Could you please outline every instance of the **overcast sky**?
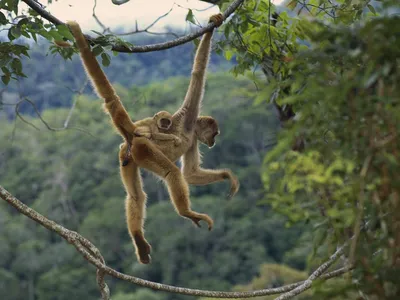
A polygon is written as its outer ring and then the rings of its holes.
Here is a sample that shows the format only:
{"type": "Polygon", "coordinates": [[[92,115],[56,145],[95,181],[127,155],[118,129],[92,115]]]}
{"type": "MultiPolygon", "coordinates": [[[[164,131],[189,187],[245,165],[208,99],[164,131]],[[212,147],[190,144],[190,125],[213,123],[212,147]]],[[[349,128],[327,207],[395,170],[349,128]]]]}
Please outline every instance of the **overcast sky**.
{"type": "MultiPolygon", "coordinates": [[[[204,11],[192,11],[201,24],[205,24],[209,16],[220,11],[217,6],[212,7],[209,3],[196,0],[130,0],[129,2],[119,6],[112,4],[111,0],[97,0],[96,14],[105,25],[113,29],[119,26],[123,26],[127,29],[134,29],[136,20],[140,29],[151,23],[158,17],[164,14],[173,8],[170,14],[159,22],[151,29],[154,31],[163,32],[162,28],[167,25],[183,27],[187,26],[185,20],[188,10],[184,8],[201,9],[211,8],[204,11]]],[[[51,13],[62,21],[71,20],[75,20],[80,24],[84,31],[95,30],[100,31],[101,28],[92,17],[92,13],[94,4],[94,0],[58,0],[49,5],[48,9],[51,13]]],[[[275,4],[283,0],[274,0],[275,4]]],[[[42,1],[43,4],[48,1],[42,1]]]]}

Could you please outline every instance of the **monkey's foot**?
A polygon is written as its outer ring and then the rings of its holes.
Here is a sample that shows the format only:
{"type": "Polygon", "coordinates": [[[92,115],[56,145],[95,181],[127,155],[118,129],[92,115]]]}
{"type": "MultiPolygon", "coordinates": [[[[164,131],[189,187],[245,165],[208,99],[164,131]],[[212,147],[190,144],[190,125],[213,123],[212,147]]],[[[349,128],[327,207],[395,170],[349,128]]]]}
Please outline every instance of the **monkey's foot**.
{"type": "Polygon", "coordinates": [[[208,225],[208,230],[211,231],[213,227],[213,220],[208,216],[209,215],[192,212],[185,216],[186,217],[192,220],[192,221],[196,226],[200,228],[201,227],[200,222],[201,221],[205,221],[208,225]]]}
{"type": "Polygon", "coordinates": [[[224,19],[223,15],[220,13],[218,14],[212,15],[209,20],[209,22],[213,22],[216,27],[222,26],[220,25],[223,23],[224,19]]]}
{"type": "Polygon", "coordinates": [[[140,263],[145,264],[149,264],[151,261],[151,255],[150,257],[151,250],[151,246],[141,234],[135,234],[134,236],[134,240],[136,248],[136,253],[140,263]]]}

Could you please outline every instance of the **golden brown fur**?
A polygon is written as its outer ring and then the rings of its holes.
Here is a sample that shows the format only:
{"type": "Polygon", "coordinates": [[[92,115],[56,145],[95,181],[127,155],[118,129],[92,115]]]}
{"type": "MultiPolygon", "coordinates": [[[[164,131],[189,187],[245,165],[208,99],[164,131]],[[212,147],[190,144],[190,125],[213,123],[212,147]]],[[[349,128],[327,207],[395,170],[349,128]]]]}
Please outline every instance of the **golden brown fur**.
{"type": "MultiPolygon", "coordinates": [[[[75,36],[77,45],[81,53],[81,57],[86,70],[99,96],[105,100],[105,107],[112,119],[114,125],[126,141],[120,148],[119,156],[121,163],[125,158],[130,143],[131,149],[128,165],[120,167],[121,177],[127,193],[125,205],[128,229],[135,246],[139,261],[146,264],[150,262],[150,254],[151,248],[144,236],[144,231],[143,227],[145,215],[146,194],[144,193],[139,168],[147,169],[162,178],[166,183],[170,197],[178,214],[189,219],[199,227],[201,221],[205,221],[211,231],[214,222],[208,215],[195,212],[190,207],[188,181],[192,184],[206,184],[220,181],[227,178],[231,180],[231,195],[238,191],[238,181],[229,170],[207,170],[200,168],[200,155],[198,150],[197,139],[210,146],[214,144],[216,135],[219,131],[215,120],[209,117],[199,117],[200,107],[204,92],[205,76],[210,53],[212,32],[205,33],[198,47],[193,67],[192,75],[187,93],[183,104],[173,116],[170,128],[163,133],[175,135],[182,140],[178,146],[171,140],[164,140],[156,139],[151,141],[145,137],[135,137],[135,131],[138,127],[132,121],[92,53],[77,23],[73,22],[67,22],[75,36]],[[183,172],[173,163],[178,160],[183,155],[183,172]],[[205,129],[211,124],[210,130],[205,129]]],[[[210,20],[218,26],[222,24],[223,18],[220,14],[211,17],[210,20]]]]}
{"type": "MultiPolygon", "coordinates": [[[[181,143],[181,139],[173,134],[168,134],[160,132],[160,129],[164,131],[169,129],[172,123],[172,116],[169,112],[165,111],[160,111],[151,118],[146,118],[136,122],[134,124],[136,127],[134,134],[136,136],[143,136],[150,139],[155,140],[174,140],[175,145],[179,145],[181,143]]],[[[131,154],[131,150],[130,141],[126,141],[128,145],[124,160],[122,162],[122,166],[126,166],[129,162],[129,157],[131,154]]]]}
{"type": "Polygon", "coordinates": [[[173,140],[176,146],[181,143],[181,139],[173,134],[164,133],[160,131],[167,131],[171,127],[172,123],[172,116],[169,112],[161,111],[157,113],[151,118],[146,118],[133,123],[137,127],[133,133],[137,136],[143,136],[148,138],[152,140],[164,140],[162,141],[173,140]]]}

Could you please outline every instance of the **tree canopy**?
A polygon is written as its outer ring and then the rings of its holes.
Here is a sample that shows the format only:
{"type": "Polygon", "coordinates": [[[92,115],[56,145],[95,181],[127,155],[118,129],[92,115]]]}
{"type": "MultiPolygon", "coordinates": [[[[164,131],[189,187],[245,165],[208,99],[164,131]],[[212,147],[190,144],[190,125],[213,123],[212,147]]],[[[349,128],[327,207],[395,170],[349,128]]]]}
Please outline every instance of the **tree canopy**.
{"type": "MultiPolygon", "coordinates": [[[[241,182],[240,195],[232,201],[222,200],[224,184],[195,188],[191,193],[194,205],[206,208],[214,217],[217,226],[212,233],[196,231],[176,218],[161,184],[146,175],[145,182],[149,197],[148,236],[153,242],[157,257],[163,258],[146,267],[132,263],[132,248],[122,221],[123,211],[123,190],[119,181],[117,167],[118,138],[112,131],[97,101],[86,95],[85,85],[57,100],[58,87],[54,84],[37,88],[36,81],[59,76],[61,82],[72,83],[70,75],[77,63],[74,47],[62,48],[49,44],[40,46],[65,59],[74,58],[63,71],[48,68],[38,71],[37,48],[30,42],[40,36],[50,41],[74,41],[68,29],[42,8],[20,13],[18,0],[1,1],[0,22],[9,33],[0,43],[0,61],[4,86],[1,103],[2,114],[0,138],[3,142],[0,151],[1,185],[32,208],[88,238],[100,248],[106,262],[116,268],[154,281],[196,288],[239,291],[279,286],[301,280],[306,280],[276,299],[287,299],[300,295],[301,299],[325,298],[397,299],[400,295],[400,238],[399,109],[400,5],[397,0],[286,0],[283,6],[275,6],[269,0],[217,1],[219,8],[231,16],[220,30],[214,49],[230,63],[213,60],[211,70],[229,68],[236,77],[220,72],[210,74],[207,82],[204,112],[221,121],[221,135],[216,147],[206,153],[204,165],[230,167],[237,173],[241,182]],[[319,280],[330,265],[352,272],[326,283],[319,280]],[[177,257],[174,248],[188,255],[177,257]],[[33,109],[19,109],[28,103],[33,109]]],[[[92,270],[67,244],[3,205],[0,214],[0,280],[7,289],[0,289],[7,299],[67,299],[89,299],[98,297],[92,270]]],[[[124,103],[139,118],[160,109],[173,109],[181,103],[188,81],[185,77],[167,77],[188,74],[190,59],[175,69],[175,57],[154,55],[167,75],[144,71],[131,80],[125,79],[131,68],[145,69],[152,60],[124,58],[118,51],[138,52],[136,45],[113,34],[101,34],[90,39],[95,53],[115,76],[116,85],[124,103]],[[140,74],[152,74],[157,81],[139,81],[140,74]],[[111,60],[111,53],[119,55],[111,60]]],[[[175,299],[179,296],[132,288],[125,283],[106,277],[110,288],[115,291],[115,299],[175,299]]],[[[183,38],[188,41],[210,28],[205,27],[183,38]]],[[[187,22],[195,22],[194,11],[188,9],[187,22]]],[[[168,45],[177,46],[181,42],[167,41],[168,45]]]]}

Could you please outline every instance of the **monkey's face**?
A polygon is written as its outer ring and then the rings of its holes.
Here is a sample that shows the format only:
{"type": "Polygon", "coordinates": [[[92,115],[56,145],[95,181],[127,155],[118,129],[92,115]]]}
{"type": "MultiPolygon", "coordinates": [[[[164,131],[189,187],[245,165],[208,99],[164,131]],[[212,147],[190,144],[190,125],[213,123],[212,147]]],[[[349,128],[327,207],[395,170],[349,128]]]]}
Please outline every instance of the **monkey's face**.
{"type": "Polygon", "coordinates": [[[210,130],[206,131],[204,137],[205,135],[205,141],[204,143],[210,148],[211,148],[215,145],[215,141],[216,137],[220,133],[218,129],[216,130],[210,130]]]}
{"type": "Polygon", "coordinates": [[[167,130],[171,127],[172,123],[172,116],[169,112],[163,111],[161,111],[156,114],[155,114],[154,118],[157,123],[158,128],[165,130],[167,130]]]}
{"type": "Polygon", "coordinates": [[[196,133],[197,137],[201,143],[205,144],[210,148],[212,148],[215,144],[215,140],[216,136],[220,134],[219,127],[217,122],[214,118],[207,116],[200,116],[197,121],[196,124],[196,133]]]}

